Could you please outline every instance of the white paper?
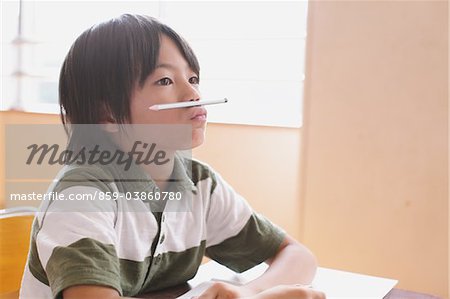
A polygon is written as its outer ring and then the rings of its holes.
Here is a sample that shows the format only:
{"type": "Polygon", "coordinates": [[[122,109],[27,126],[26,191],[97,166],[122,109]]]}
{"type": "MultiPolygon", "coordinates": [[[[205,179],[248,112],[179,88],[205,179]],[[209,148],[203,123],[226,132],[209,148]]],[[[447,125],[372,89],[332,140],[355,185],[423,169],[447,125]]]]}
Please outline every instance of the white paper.
{"type": "MultiPolygon", "coordinates": [[[[312,287],[325,293],[328,299],[356,299],[381,299],[397,284],[397,280],[390,279],[342,271],[319,267],[312,285],[312,287]]],[[[213,282],[219,280],[229,282],[233,284],[244,284],[258,277],[267,269],[267,265],[262,264],[251,269],[241,274],[237,274],[231,270],[215,262],[211,261],[201,266],[195,278],[188,282],[195,288],[178,298],[181,299],[189,299],[194,296],[197,296],[204,292],[213,282]]]]}
{"type": "Polygon", "coordinates": [[[321,290],[326,293],[328,299],[337,298],[343,299],[344,298],[360,298],[381,299],[397,284],[397,280],[390,279],[342,271],[319,267],[315,278],[312,284],[313,289],[321,290]]]}

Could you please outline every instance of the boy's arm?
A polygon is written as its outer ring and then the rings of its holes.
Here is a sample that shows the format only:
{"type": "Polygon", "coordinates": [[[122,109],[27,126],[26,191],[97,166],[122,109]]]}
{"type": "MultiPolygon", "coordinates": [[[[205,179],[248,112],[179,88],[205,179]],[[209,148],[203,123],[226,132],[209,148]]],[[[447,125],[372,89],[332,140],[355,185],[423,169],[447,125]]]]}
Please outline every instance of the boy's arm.
{"type": "Polygon", "coordinates": [[[258,278],[250,282],[244,286],[258,293],[270,287],[282,284],[293,284],[310,285],[315,275],[317,267],[317,262],[315,257],[311,252],[311,251],[291,237],[287,235],[275,256],[266,261],[269,265],[269,267],[265,273],[258,278]]]}
{"type": "Polygon", "coordinates": [[[126,297],[121,297],[117,290],[107,287],[103,286],[89,285],[80,285],[74,286],[68,288],[63,291],[63,299],[77,299],[81,298],[86,299],[99,299],[97,298],[107,299],[132,298],[126,297]]]}
{"type": "Polygon", "coordinates": [[[199,299],[222,298],[247,298],[264,299],[271,298],[275,299],[286,298],[325,298],[323,293],[305,287],[311,283],[315,275],[317,264],[315,257],[308,249],[290,236],[286,236],[275,256],[266,261],[270,266],[263,275],[245,285],[237,287],[224,283],[217,283],[213,285],[200,296],[199,299]]]}

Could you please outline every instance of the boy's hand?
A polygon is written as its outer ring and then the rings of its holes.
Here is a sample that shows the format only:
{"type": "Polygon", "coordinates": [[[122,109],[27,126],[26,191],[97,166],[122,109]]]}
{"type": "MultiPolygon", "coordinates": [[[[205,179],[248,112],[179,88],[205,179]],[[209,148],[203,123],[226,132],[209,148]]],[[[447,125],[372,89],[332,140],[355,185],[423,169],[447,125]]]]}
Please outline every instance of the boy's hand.
{"type": "Polygon", "coordinates": [[[238,286],[223,282],[214,282],[211,286],[198,297],[194,297],[191,299],[226,299],[245,298],[249,298],[257,293],[256,292],[244,286],[238,286]]]}
{"type": "Polygon", "coordinates": [[[237,286],[221,282],[216,282],[201,295],[198,297],[194,297],[191,299],[233,299],[237,298],[254,299],[324,299],[326,298],[325,294],[319,291],[308,288],[304,286],[296,285],[282,285],[271,288],[257,294],[252,290],[243,286],[237,286]]]}
{"type": "Polygon", "coordinates": [[[324,293],[304,286],[296,285],[280,285],[266,290],[256,295],[250,297],[249,299],[325,299],[326,297],[324,293]]]}

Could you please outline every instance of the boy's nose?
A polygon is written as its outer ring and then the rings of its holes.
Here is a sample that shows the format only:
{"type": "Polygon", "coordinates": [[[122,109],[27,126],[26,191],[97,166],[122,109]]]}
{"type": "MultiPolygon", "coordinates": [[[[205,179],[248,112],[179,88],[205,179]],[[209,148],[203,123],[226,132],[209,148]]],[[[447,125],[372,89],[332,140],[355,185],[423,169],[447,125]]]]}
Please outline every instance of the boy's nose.
{"type": "Polygon", "coordinates": [[[182,99],[184,101],[196,101],[200,100],[201,94],[200,96],[200,92],[196,86],[191,84],[191,83],[186,84],[186,85],[182,99]]]}

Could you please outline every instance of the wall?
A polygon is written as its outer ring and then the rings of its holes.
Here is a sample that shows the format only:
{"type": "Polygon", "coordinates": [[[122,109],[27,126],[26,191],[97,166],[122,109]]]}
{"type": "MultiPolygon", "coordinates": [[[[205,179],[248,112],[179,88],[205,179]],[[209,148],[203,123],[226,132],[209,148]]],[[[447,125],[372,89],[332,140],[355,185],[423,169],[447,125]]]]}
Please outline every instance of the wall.
{"type": "Polygon", "coordinates": [[[302,193],[304,204],[303,240],[317,255],[324,266],[396,278],[400,280],[399,287],[448,297],[448,165],[447,161],[448,121],[448,76],[448,8],[446,2],[418,1],[312,1],[310,5],[305,113],[305,123],[302,140],[304,152],[301,167],[303,176],[302,193]]]}
{"type": "MultiPolygon", "coordinates": [[[[9,124],[57,124],[61,123],[59,115],[51,114],[29,113],[25,113],[20,111],[0,111],[0,143],[2,147],[0,151],[0,209],[5,208],[6,203],[5,198],[5,190],[6,186],[5,181],[5,149],[3,146],[5,142],[5,127],[9,124]]],[[[38,205],[38,201],[34,204],[38,205]]],[[[10,202],[8,206],[11,206],[10,202]]]]}

